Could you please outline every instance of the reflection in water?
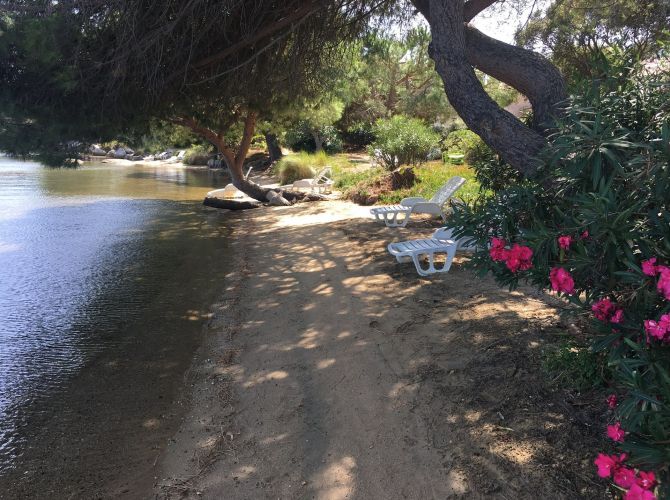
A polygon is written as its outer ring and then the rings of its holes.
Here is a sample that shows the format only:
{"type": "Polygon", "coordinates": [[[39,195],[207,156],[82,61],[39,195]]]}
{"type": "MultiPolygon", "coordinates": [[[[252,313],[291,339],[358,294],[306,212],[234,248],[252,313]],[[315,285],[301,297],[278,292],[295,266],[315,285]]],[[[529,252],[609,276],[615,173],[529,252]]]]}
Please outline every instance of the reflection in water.
{"type": "Polygon", "coordinates": [[[192,309],[205,299],[213,276],[189,263],[200,262],[219,251],[222,244],[216,219],[211,227],[203,228],[203,213],[197,207],[207,190],[226,184],[220,173],[204,169],[138,166],[123,167],[101,164],[77,170],[47,170],[35,164],[19,162],[0,157],[0,473],[11,465],[11,459],[21,453],[42,410],[40,404],[56,391],[67,389],[69,381],[104,351],[136,340],[146,326],[159,330],[172,331],[167,323],[192,314],[192,309]]]}

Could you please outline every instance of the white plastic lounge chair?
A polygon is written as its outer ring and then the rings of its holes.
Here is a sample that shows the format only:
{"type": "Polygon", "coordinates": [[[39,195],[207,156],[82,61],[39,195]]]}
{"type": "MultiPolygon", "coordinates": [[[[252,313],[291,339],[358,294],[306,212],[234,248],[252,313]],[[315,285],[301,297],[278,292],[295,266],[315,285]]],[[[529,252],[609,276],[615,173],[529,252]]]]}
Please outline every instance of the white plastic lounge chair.
{"type": "Polygon", "coordinates": [[[322,193],[331,193],[333,184],[331,167],[325,167],[320,171],[311,179],[305,179],[294,181],[292,185],[292,189],[300,189],[302,188],[309,189],[313,192],[322,193]]]}
{"type": "Polygon", "coordinates": [[[449,179],[437,192],[429,201],[421,197],[411,197],[401,200],[400,205],[395,205],[376,207],[369,210],[376,220],[384,221],[387,227],[405,227],[412,213],[420,213],[438,215],[446,222],[446,217],[443,210],[444,205],[465,182],[464,178],[456,176],[449,179]]]}
{"type": "Polygon", "coordinates": [[[437,273],[441,273],[448,272],[450,268],[458,246],[457,242],[448,238],[451,234],[451,230],[443,227],[436,230],[430,238],[391,243],[387,247],[391,255],[395,256],[398,262],[402,262],[413,261],[419,275],[426,276],[437,273]],[[441,265],[436,266],[435,257],[439,254],[445,254],[445,262],[441,265]],[[427,267],[423,267],[422,260],[427,257],[427,267]]]}

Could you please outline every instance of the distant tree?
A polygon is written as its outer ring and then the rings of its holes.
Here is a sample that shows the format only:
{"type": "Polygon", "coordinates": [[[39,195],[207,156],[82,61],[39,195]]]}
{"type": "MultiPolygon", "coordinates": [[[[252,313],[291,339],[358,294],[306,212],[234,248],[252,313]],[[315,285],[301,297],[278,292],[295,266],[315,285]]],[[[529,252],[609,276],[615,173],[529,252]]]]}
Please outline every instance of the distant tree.
{"type": "Polygon", "coordinates": [[[315,152],[323,151],[324,142],[325,138],[323,133],[325,128],[331,126],[341,118],[344,106],[342,102],[336,98],[326,98],[304,103],[296,114],[309,131],[315,143],[315,152]]]}
{"type": "Polygon", "coordinates": [[[535,12],[532,18],[516,35],[517,42],[529,48],[541,48],[562,70],[565,75],[572,78],[600,78],[601,65],[593,64],[594,60],[608,50],[617,50],[616,46],[623,42],[629,54],[640,60],[652,57],[670,36],[670,2],[663,0],[640,1],[636,0],[554,0],[547,9],[535,12]]]}

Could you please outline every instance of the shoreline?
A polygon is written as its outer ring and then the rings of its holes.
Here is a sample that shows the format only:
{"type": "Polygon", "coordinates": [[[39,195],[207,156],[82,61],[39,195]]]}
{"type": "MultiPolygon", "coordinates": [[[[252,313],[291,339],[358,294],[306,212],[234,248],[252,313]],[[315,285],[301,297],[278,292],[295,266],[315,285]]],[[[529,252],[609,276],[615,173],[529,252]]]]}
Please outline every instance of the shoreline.
{"type": "Polygon", "coordinates": [[[507,293],[489,279],[478,279],[460,266],[464,258],[458,255],[450,273],[428,279],[418,278],[412,265],[397,264],[384,250],[387,242],[424,236],[436,224],[425,220],[396,231],[372,222],[366,209],[341,200],[229,214],[233,258],[226,289],[213,308],[213,317],[185,381],[192,402],[175,437],[158,462],[153,496],[160,499],[193,498],[460,498],[490,496],[510,497],[601,498],[603,489],[588,476],[592,452],[602,440],[598,432],[582,425],[583,402],[572,408],[565,402],[577,396],[549,386],[540,367],[542,349],[555,341],[560,328],[557,313],[543,295],[527,290],[507,293]]]}

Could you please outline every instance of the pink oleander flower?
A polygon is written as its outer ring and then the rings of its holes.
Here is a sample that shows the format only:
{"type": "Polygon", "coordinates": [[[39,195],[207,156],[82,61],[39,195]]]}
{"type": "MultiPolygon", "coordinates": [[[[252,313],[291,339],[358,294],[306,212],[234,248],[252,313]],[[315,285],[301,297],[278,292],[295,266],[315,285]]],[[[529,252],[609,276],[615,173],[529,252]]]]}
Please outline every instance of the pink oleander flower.
{"type": "Polygon", "coordinates": [[[611,323],[618,324],[622,322],[623,318],[623,310],[621,309],[617,309],[611,317],[610,320],[611,323]]]}
{"type": "Polygon", "coordinates": [[[615,306],[609,298],[603,298],[593,304],[591,308],[593,312],[595,317],[601,321],[608,322],[611,316],[615,309],[615,306]]]}
{"type": "Polygon", "coordinates": [[[656,500],[656,496],[651,492],[642,488],[639,485],[635,484],[628,490],[624,497],[624,500],[656,500]]]}
{"type": "Polygon", "coordinates": [[[636,475],[634,470],[626,467],[619,467],[614,470],[613,479],[614,483],[619,486],[627,489],[636,484],[636,475]]]}
{"type": "Polygon", "coordinates": [[[641,265],[643,273],[648,276],[656,276],[657,272],[657,270],[655,264],[657,259],[655,257],[644,261],[642,261],[641,265]]]}
{"type": "Polygon", "coordinates": [[[551,286],[554,291],[566,293],[566,294],[570,295],[574,293],[574,281],[570,273],[563,268],[559,267],[553,267],[550,272],[550,276],[551,286]]]}
{"type": "Polygon", "coordinates": [[[598,469],[598,475],[602,478],[609,478],[612,474],[628,456],[625,453],[618,456],[614,455],[606,455],[600,452],[594,462],[598,469]]]}
{"type": "Polygon", "coordinates": [[[602,478],[609,478],[612,474],[617,465],[616,456],[610,456],[600,453],[594,462],[598,469],[597,474],[602,478]]]}
{"type": "Polygon", "coordinates": [[[489,251],[490,256],[493,261],[498,262],[507,260],[508,250],[505,249],[506,241],[503,239],[495,237],[491,239],[491,247],[489,251]]]}
{"type": "Polygon", "coordinates": [[[607,425],[607,436],[611,439],[616,442],[624,442],[625,432],[621,427],[619,422],[617,422],[613,425],[607,425]]]}
{"type": "Polygon", "coordinates": [[[639,471],[637,480],[637,484],[642,488],[646,490],[652,490],[656,485],[656,481],[654,472],[639,471]]]}
{"type": "Polygon", "coordinates": [[[648,337],[650,336],[655,338],[658,340],[664,340],[667,332],[668,332],[666,323],[659,322],[652,320],[644,320],[644,327],[648,337]]]}
{"type": "Polygon", "coordinates": [[[558,243],[560,248],[564,250],[568,250],[569,249],[572,242],[572,237],[568,235],[563,235],[558,237],[558,243]]]}
{"type": "Polygon", "coordinates": [[[607,401],[606,399],[609,408],[612,409],[616,408],[617,404],[617,396],[614,394],[612,394],[607,397],[607,401]]]}
{"type": "Polygon", "coordinates": [[[661,274],[657,283],[657,289],[659,293],[663,294],[666,300],[670,300],[670,268],[663,266],[656,266],[656,270],[661,274]]]}
{"type": "Polygon", "coordinates": [[[581,239],[588,239],[589,237],[589,232],[588,230],[584,230],[581,235],[581,239]]]}
{"type": "Polygon", "coordinates": [[[533,266],[531,261],[533,253],[531,248],[514,244],[512,248],[508,251],[507,256],[506,265],[510,271],[515,272],[522,270],[528,270],[533,266]]]}

